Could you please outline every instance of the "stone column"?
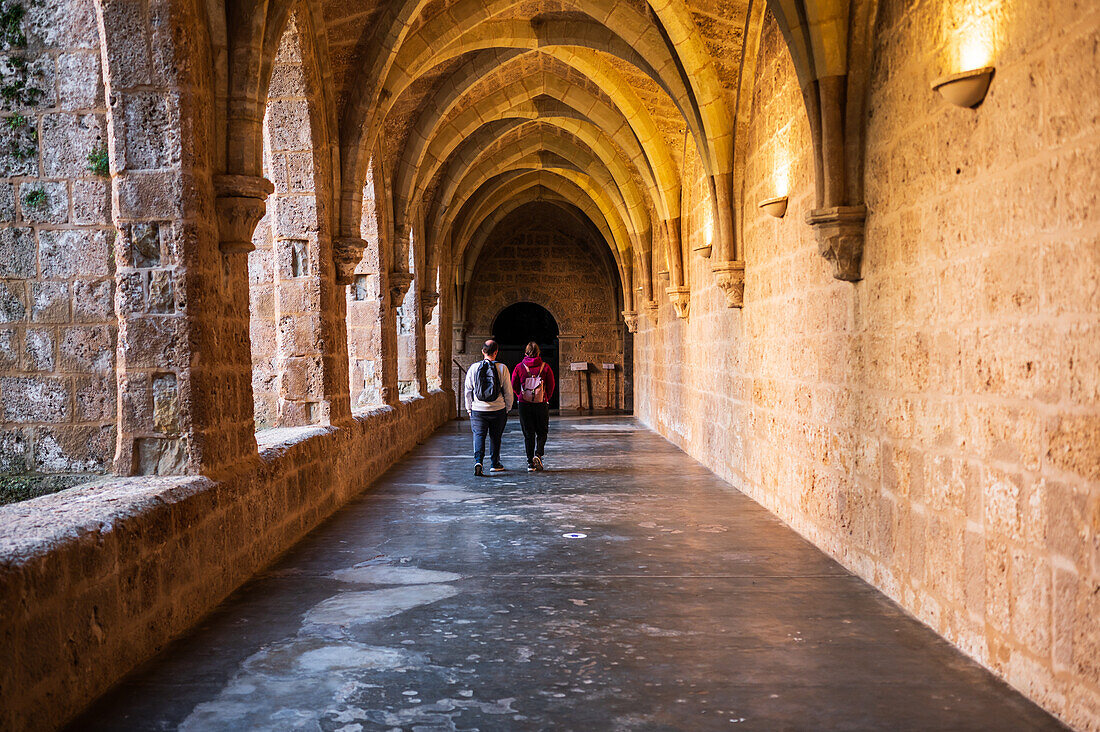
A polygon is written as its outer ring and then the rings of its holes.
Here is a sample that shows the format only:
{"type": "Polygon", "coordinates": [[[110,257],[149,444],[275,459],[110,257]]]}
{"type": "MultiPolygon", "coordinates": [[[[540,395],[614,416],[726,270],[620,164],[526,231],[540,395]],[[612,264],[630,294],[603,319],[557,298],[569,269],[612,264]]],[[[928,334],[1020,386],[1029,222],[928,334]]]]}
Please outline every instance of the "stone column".
{"type": "Polygon", "coordinates": [[[570,334],[559,334],[558,338],[559,344],[559,397],[561,409],[580,409],[582,396],[577,390],[577,375],[570,371],[570,364],[577,356],[582,335],[570,334]]]}
{"type": "MultiPolygon", "coordinates": [[[[415,319],[414,329],[415,335],[415,350],[416,356],[415,369],[418,394],[422,396],[428,395],[427,367],[426,323],[430,318],[430,313],[434,306],[434,301],[428,307],[418,283],[414,283],[415,294],[413,298],[415,319]]],[[[435,293],[430,293],[434,295],[439,296],[435,293]]]]}
{"type": "Polygon", "coordinates": [[[413,281],[413,276],[407,271],[391,271],[385,274],[384,280],[381,284],[383,294],[383,306],[382,330],[381,334],[383,363],[382,384],[382,396],[384,403],[395,406],[400,404],[400,393],[398,381],[398,347],[396,313],[413,281]]]}

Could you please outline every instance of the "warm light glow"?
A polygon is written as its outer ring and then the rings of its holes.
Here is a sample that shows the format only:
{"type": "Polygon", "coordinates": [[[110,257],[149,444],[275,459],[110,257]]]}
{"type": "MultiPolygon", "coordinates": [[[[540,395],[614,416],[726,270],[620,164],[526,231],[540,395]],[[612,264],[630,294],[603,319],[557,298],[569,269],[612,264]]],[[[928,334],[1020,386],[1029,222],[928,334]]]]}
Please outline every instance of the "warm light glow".
{"type": "Polygon", "coordinates": [[[705,244],[708,248],[713,245],[714,233],[714,217],[712,205],[707,204],[704,225],[704,234],[705,244]]]}
{"type": "Polygon", "coordinates": [[[992,65],[992,45],[987,33],[980,28],[972,26],[966,30],[959,46],[959,67],[953,71],[970,71],[992,65]]]}
{"type": "Polygon", "coordinates": [[[774,196],[779,197],[789,195],[789,163],[785,149],[777,149],[773,172],[774,196]]]}

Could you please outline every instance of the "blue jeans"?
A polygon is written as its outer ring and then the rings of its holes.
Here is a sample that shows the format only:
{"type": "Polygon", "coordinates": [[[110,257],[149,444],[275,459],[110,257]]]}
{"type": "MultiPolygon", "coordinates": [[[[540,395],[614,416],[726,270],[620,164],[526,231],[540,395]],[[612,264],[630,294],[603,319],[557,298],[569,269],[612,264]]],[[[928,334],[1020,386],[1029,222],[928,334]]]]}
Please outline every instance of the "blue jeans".
{"type": "Polygon", "coordinates": [[[482,463],[485,450],[485,441],[487,434],[490,439],[491,449],[491,466],[501,466],[500,453],[501,443],[507,420],[507,412],[503,410],[489,412],[472,411],[471,416],[471,426],[473,434],[475,463],[482,463]]]}

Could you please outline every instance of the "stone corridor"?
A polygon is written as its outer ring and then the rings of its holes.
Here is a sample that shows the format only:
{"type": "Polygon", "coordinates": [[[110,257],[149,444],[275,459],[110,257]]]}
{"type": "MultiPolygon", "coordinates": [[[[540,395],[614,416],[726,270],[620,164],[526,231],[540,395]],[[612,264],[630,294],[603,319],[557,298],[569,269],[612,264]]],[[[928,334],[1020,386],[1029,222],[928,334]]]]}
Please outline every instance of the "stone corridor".
{"type": "Polygon", "coordinates": [[[685,454],[629,417],[587,417],[554,420],[545,474],[525,473],[517,421],[511,419],[505,441],[506,474],[475,479],[470,470],[468,422],[449,422],[329,520],[236,593],[188,635],[132,674],[70,726],[71,730],[528,730],[676,730],[747,729],[1016,730],[1061,729],[1060,724],[685,454]]]}

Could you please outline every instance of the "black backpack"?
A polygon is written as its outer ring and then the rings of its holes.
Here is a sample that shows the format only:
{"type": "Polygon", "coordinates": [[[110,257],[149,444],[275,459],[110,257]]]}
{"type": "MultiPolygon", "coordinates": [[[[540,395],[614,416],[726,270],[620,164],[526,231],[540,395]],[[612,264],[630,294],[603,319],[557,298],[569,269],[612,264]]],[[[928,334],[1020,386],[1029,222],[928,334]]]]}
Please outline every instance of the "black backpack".
{"type": "Polygon", "coordinates": [[[493,402],[500,396],[501,388],[494,361],[484,360],[480,364],[475,381],[474,390],[474,397],[478,400],[484,402],[493,402]]]}

